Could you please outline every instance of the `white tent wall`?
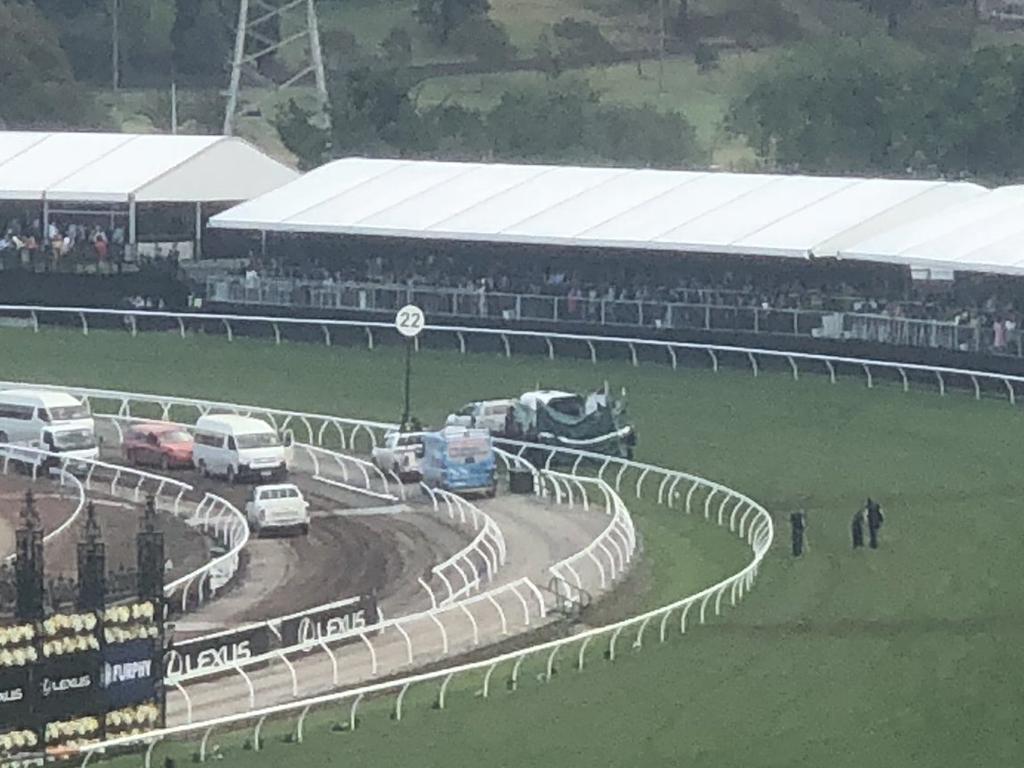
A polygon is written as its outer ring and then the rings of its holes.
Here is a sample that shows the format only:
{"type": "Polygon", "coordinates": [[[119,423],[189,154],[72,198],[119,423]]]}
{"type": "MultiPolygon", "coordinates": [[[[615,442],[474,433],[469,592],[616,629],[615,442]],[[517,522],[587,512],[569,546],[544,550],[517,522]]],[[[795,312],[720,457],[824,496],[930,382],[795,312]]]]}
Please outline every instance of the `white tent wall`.
{"type": "Polygon", "coordinates": [[[220,139],[186,162],[178,164],[138,188],[135,199],[139,202],[230,202],[249,199],[266,193],[298,178],[298,172],[269,157],[251,145],[239,139],[220,139]],[[197,196],[196,191],[201,190],[201,196],[197,196]]]}

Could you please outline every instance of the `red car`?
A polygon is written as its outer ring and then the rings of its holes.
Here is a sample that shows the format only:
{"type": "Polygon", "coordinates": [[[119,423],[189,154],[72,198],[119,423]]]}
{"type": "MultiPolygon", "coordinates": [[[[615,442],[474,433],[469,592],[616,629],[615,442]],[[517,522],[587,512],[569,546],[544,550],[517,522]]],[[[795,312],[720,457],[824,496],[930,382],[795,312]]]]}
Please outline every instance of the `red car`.
{"type": "Polygon", "coordinates": [[[157,466],[163,469],[174,467],[191,467],[193,463],[193,436],[180,426],[158,422],[133,424],[125,433],[122,446],[124,458],[131,464],[138,466],[142,465],[157,466]]]}

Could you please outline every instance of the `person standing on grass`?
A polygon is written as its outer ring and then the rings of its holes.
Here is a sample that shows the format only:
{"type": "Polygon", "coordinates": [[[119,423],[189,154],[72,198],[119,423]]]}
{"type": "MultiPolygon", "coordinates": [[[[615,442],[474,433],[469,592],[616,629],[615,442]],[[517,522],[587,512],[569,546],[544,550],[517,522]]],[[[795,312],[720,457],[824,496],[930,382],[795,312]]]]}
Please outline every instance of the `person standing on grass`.
{"type": "Polygon", "coordinates": [[[803,554],[806,523],[806,514],[803,510],[791,513],[790,519],[792,532],[792,553],[793,557],[799,557],[803,554]]]}
{"type": "Polygon", "coordinates": [[[851,522],[852,545],[853,549],[863,548],[864,544],[864,527],[866,515],[865,508],[859,508],[855,514],[851,522]]]}
{"type": "Polygon", "coordinates": [[[868,498],[866,508],[866,512],[869,531],[869,547],[873,549],[878,549],[878,531],[882,527],[884,520],[884,515],[880,504],[868,498]]]}

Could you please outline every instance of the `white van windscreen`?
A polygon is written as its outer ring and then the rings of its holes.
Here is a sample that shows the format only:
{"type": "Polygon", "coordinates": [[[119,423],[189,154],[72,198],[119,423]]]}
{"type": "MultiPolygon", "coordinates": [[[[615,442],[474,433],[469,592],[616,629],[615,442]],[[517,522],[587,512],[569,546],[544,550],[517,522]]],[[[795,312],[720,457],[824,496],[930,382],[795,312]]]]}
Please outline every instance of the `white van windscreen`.
{"type": "Polygon", "coordinates": [[[62,451],[71,450],[85,450],[93,448],[97,446],[97,442],[95,434],[92,430],[86,429],[78,430],[66,430],[53,433],[54,444],[55,448],[62,451]]]}
{"type": "Polygon", "coordinates": [[[47,409],[39,409],[42,420],[46,422],[63,421],[86,419],[90,417],[89,409],[83,404],[73,406],[55,407],[47,409]]]}
{"type": "Polygon", "coordinates": [[[281,446],[281,442],[277,435],[272,433],[257,433],[253,434],[241,435],[236,436],[236,440],[238,449],[246,449],[281,446]]]}

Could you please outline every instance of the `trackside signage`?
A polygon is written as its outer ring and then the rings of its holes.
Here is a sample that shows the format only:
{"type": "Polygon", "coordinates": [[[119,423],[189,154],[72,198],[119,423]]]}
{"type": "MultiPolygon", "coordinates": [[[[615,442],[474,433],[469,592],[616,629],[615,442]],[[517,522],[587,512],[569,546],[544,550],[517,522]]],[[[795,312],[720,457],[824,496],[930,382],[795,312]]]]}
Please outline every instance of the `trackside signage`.
{"type": "Polygon", "coordinates": [[[104,653],[102,680],[109,709],[115,709],[155,699],[157,698],[157,688],[160,675],[158,645],[151,640],[135,640],[129,642],[107,646],[104,653]]]}
{"type": "Polygon", "coordinates": [[[31,725],[30,707],[26,706],[31,695],[29,667],[12,667],[0,669],[0,732],[12,727],[17,728],[25,728],[31,725]]]}
{"type": "Polygon", "coordinates": [[[166,677],[173,679],[196,672],[218,670],[229,671],[237,665],[276,649],[315,644],[322,640],[333,640],[350,634],[355,641],[358,631],[379,622],[376,597],[368,595],[351,598],[272,620],[262,624],[174,643],[165,658],[166,677]]]}
{"type": "Polygon", "coordinates": [[[283,647],[308,644],[349,634],[374,624],[379,620],[376,599],[372,596],[363,596],[319,609],[315,609],[282,620],[280,624],[280,642],[283,647]]]}
{"type": "Polygon", "coordinates": [[[165,662],[167,676],[171,678],[178,677],[200,670],[223,668],[230,669],[236,664],[267,652],[271,647],[271,634],[264,624],[232,632],[220,633],[207,637],[175,643],[167,654],[165,662]]]}

